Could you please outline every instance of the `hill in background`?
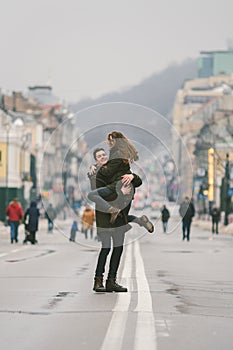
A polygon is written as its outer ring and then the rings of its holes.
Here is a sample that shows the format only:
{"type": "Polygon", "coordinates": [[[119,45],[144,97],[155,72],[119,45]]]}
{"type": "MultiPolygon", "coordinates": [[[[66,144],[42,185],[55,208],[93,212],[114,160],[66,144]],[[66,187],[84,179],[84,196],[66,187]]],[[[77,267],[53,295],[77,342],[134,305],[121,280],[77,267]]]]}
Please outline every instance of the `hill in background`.
{"type": "MultiPolygon", "coordinates": [[[[138,104],[152,109],[169,118],[169,114],[171,113],[176,93],[178,89],[182,87],[184,81],[196,77],[196,59],[188,59],[180,64],[173,64],[159,73],[154,74],[150,77],[144,80],[139,84],[126,90],[107,94],[97,99],[86,99],[70,106],[73,112],[77,112],[87,107],[103,103],[114,102],[126,102],[138,104]]],[[[79,127],[82,128],[87,126],[88,120],[80,120],[81,124],[79,127]]],[[[99,122],[107,122],[104,118],[103,120],[99,120],[99,122]]]]}

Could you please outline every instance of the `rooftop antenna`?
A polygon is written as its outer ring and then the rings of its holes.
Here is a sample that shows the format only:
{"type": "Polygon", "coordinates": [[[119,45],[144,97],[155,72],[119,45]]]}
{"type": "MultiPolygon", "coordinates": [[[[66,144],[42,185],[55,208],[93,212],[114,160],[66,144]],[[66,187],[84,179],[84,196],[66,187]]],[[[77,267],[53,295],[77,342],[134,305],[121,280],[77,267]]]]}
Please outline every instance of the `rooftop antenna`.
{"type": "Polygon", "coordinates": [[[48,86],[52,86],[52,69],[53,68],[49,67],[48,72],[48,76],[47,81],[45,85],[48,86]]]}

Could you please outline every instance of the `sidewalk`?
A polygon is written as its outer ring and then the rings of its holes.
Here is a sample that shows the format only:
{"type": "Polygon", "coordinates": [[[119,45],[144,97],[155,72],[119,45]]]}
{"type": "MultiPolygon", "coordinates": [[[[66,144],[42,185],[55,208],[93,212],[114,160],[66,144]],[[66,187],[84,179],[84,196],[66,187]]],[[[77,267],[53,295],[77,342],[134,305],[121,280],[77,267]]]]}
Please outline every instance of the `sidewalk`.
{"type": "MultiPolygon", "coordinates": [[[[6,226],[5,227],[4,222],[0,221],[0,242],[9,241],[10,237],[10,226],[6,226]]],[[[47,233],[47,228],[48,226],[47,219],[42,218],[39,222],[39,230],[38,232],[43,235],[47,233]]],[[[23,240],[25,237],[25,229],[23,224],[20,224],[19,227],[19,242],[23,241],[23,240]]],[[[70,225],[70,223],[67,219],[67,223],[66,221],[65,224],[70,225]]],[[[55,230],[56,228],[56,224],[55,222],[54,229],[55,230]]],[[[59,224],[60,225],[61,225],[60,221],[57,220],[59,224]]],[[[64,226],[63,222],[62,223],[64,226]]]]}
{"type": "MultiPolygon", "coordinates": [[[[212,223],[211,219],[209,220],[204,220],[194,219],[193,221],[193,225],[202,229],[207,230],[210,232],[211,232],[212,228],[212,223]]],[[[224,226],[223,223],[219,223],[219,233],[226,234],[228,234],[233,235],[233,223],[228,224],[230,225],[224,226]]]]}
{"type": "MultiPolygon", "coordinates": [[[[42,243],[54,244],[54,237],[61,237],[63,242],[65,237],[66,242],[69,242],[70,230],[73,220],[72,218],[67,218],[66,220],[62,220],[56,219],[54,222],[54,229],[53,234],[48,234],[47,227],[48,229],[48,224],[47,219],[41,218],[39,221],[39,229],[37,233],[37,237],[40,243],[44,242],[42,243]]],[[[95,226],[92,240],[88,233],[88,239],[86,239],[83,233],[79,230],[77,233],[75,242],[78,244],[86,245],[90,246],[99,247],[99,242],[95,239],[96,235],[96,230],[95,226]]],[[[4,222],[0,221],[0,246],[5,245],[9,245],[10,241],[10,227],[4,225],[4,222]]],[[[21,244],[25,237],[25,231],[24,226],[22,223],[19,227],[19,244],[21,244]]],[[[79,224],[79,229],[81,229],[81,224],[79,224]]]]}

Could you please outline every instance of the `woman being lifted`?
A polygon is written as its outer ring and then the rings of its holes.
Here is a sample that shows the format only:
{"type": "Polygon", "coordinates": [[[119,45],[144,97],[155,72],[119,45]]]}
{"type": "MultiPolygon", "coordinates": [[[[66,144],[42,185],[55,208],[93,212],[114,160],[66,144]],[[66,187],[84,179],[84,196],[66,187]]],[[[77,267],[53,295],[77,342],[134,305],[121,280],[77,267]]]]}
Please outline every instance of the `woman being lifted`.
{"type": "MultiPolygon", "coordinates": [[[[104,180],[105,186],[92,191],[88,194],[88,198],[92,201],[96,203],[98,210],[109,213],[111,214],[110,223],[114,223],[118,215],[121,215],[123,209],[132,201],[135,190],[132,181],[136,175],[132,174],[130,168],[130,164],[139,159],[137,151],[131,142],[119,131],[114,131],[107,135],[107,140],[110,151],[109,156],[109,160],[99,168],[96,174],[96,179],[100,178],[104,180]],[[115,193],[117,196],[116,200],[109,202],[104,199],[115,193]],[[126,190],[122,192],[122,183],[126,190]]],[[[146,227],[149,232],[154,232],[154,226],[144,214],[141,224],[146,227]]],[[[126,223],[128,222],[128,218],[124,218],[126,223]]]]}

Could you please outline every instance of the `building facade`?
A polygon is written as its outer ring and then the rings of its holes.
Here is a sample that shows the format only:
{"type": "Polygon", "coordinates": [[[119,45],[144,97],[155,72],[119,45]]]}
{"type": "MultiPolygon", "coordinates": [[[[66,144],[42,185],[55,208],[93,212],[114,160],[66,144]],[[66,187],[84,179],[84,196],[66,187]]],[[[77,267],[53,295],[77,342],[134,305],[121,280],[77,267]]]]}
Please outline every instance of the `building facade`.
{"type": "Polygon", "coordinates": [[[233,47],[229,47],[229,49],[227,50],[208,51],[204,51],[200,52],[200,56],[198,60],[198,77],[200,78],[204,78],[212,76],[217,76],[222,74],[227,75],[231,75],[233,72],[233,47]]]}
{"type": "MultiPolygon", "coordinates": [[[[218,130],[216,134],[221,135],[224,117],[221,123],[218,116],[221,111],[225,109],[230,113],[232,96],[233,80],[233,75],[229,76],[219,75],[220,76],[190,80],[185,83],[182,89],[177,92],[173,112],[173,123],[174,127],[173,134],[173,146],[174,158],[180,173],[180,190],[183,196],[194,192],[194,177],[197,184],[198,173],[202,174],[207,169],[201,166],[202,158],[197,161],[197,151],[199,156],[210,147],[214,142],[215,134],[212,129],[218,130]],[[192,168],[187,161],[187,152],[192,164],[192,168]],[[208,130],[209,135],[206,134],[208,130]]],[[[229,125],[223,129],[227,130],[231,124],[229,120],[229,125]]],[[[223,140],[226,135],[224,130],[223,140]]],[[[205,153],[206,160],[208,158],[205,153]]]]}
{"type": "Polygon", "coordinates": [[[29,88],[28,94],[23,94],[20,92],[14,92],[11,94],[1,94],[0,113],[0,190],[1,194],[5,199],[1,201],[2,205],[0,209],[0,220],[4,219],[5,205],[15,197],[19,197],[24,206],[28,205],[30,200],[42,198],[45,206],[51,203],[56,207],[63,205],[65,200],[75,202],[74,194],[69,189],[77,187],[77,177],[75,173],[78,169],[78,165],[85,151],[85,139],[80,137],[80,133],[75,120],[72,116],[68,108],[53,94],[51,86],[34,86],[29,88]],[[64,199],[64,192],[69,193],[68,198],[64,199]]]}

